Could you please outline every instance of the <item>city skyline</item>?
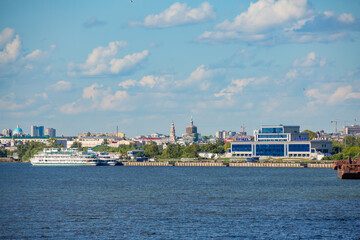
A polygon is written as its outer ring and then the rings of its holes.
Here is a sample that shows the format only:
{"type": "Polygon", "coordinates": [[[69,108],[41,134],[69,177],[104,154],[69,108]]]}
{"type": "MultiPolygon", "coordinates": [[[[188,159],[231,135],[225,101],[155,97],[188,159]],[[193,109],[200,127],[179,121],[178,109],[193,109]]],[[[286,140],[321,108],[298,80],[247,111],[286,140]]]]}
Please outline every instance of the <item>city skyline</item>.
{"type": "Polygon", "coordinates": [[[316,131],[334,132],[334,120],[339,120],[338,128],[355,123],[353,119],[360,119],[360,46],[359,42],[360,18],[360,1],[273,1],[269,0],[251,1],[165,1],[155,2],[135,1],[59,1],[11,1],[3,0],[0,5],[0,129],[14,129],[18,122],[25,132],[30,132],[31,125],[51,126],[56,129],[58,135],[76,135],[82,132],[114,132],[116,127],[130,137],[158,132],[168,134],[173,119],[178,135],[183,134],[191,116],[201,135],[213,135],[221,129],[239,131],[245,126],[248,133],[262,125],[300,125],[302,130],[308,129],[316,131]]]}

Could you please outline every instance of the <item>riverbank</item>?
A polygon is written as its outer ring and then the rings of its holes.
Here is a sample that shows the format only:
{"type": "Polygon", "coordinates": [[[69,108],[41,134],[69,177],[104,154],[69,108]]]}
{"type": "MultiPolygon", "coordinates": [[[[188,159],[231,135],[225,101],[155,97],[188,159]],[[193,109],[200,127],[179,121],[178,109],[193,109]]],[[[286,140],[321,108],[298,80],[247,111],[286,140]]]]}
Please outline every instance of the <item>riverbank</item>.
{"type": "Polygon", "coordinates": [[[234,163],[212,162],[121,162],[120,165],[127,166],[164,166],[168,167],[172,166],[179,167],[251,167],[284,168],[331,168],[333,164],[319,163],[234,163]]]}
{"type": "Polygon", "coordinates": [[[16,161],[12,158],[5,157],[5,159],[3,156],[1,159],[0,157],[0,162],[19,162],[17,161],[16,161]]]}

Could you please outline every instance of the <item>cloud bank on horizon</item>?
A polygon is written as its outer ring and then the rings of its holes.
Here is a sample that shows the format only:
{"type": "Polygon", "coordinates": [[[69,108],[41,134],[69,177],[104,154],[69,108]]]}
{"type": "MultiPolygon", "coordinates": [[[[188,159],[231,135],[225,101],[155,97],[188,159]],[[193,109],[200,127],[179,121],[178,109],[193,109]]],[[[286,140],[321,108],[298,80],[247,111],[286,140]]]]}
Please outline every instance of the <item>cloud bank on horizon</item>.
{"type": "Polygon", "coordinates": [[[244,122],[249,128],[249,132],[263,124],[297,124],[314,130],[331,129],[331,120],[339,118],[350,120],[360,117],[360,47],[359,40],[360,20],[360,5],[355,1],[340,2],[334,0],[325,5],[315,1],[269,0],[247,1],[241,5],[236,1],[175,2],[169,3],[116,2],[112,1],[102,4],[97,0],[83,6],[80,14],[76,8],[57,17],[51,12],[54,6],[59,10],[68,8],[69,2],[46,3],[40,6],[40,2],[33,0],[12,3],[5,1],[0,3],[2,18],[0,25],[0,125],[4,128],[10,128],[18,122],[29,127],[33,124],[50,125],[65,134],[74,134],[84,131],[109,131],[118,125],[130,136],[155,132],[167,133],[172,119],[183,129],[192,114],[198,122],[199,131],[205,134],[213,134],[219,129],[238,130],[244,122]],[[27,4],[37,17],[28,20],[26,8],[19,8],[21,4],[27,4]]]}

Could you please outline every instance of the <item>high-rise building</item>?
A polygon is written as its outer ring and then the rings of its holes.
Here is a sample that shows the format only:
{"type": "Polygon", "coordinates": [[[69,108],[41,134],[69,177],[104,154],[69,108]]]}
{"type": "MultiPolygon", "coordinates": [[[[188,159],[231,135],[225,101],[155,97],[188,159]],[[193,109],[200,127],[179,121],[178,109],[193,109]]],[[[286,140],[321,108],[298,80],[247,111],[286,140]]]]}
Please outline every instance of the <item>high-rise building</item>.
{"type": "Polygon", "coordinates": [[[39,136],[39,130],[37,126],[32,125],[31,128],[31,136],[34,137],[35,137],[39,136]]]}
{"type": "Polygon", "coordinates": [[[170,139],[169,137],[170,142],[176,142],[176,138],[175,131],[174,122],[172,122],[170,133],[170,139]]]}
{"type": "Polygon", "coordinates": [[[4,135],[2,136],[11,137],[12,135],[12,130],[10,129],[3,129],[2,134],[4,135]]]}
{"type": "Polygon", "coordinates": [[[46,128],[45,131],[45,135],[51,137],[56,137],[56,130],[52,128],[46,128]]]}
{"type": "Polygon", "coordinates": [[[44,126],[38,126],[38,136],[44,136],[44,126]]]}

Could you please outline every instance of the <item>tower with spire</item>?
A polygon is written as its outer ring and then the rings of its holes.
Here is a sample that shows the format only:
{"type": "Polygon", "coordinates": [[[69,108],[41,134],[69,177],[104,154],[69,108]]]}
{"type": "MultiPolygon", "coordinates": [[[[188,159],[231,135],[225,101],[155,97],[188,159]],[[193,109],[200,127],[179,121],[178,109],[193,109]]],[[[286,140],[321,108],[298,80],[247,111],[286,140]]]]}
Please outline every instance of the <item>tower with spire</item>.
{"type": "Polygon", "coordinates": [[[176,138],[175,131],[174,121],[172,121],[172,123],[170,133],[170,139],[169,137],[170,142],[176,142],[176,138]]]}
{"type": "Polygon", "coordinates": [[[185,137],[193,139],[195,141],[197,141],[198,137],[197,128],[193,123],[193,119],[191,116],[190,122],[190,126],[187,126],[186,128],[186,132],[184,136],[185,137]]]}

